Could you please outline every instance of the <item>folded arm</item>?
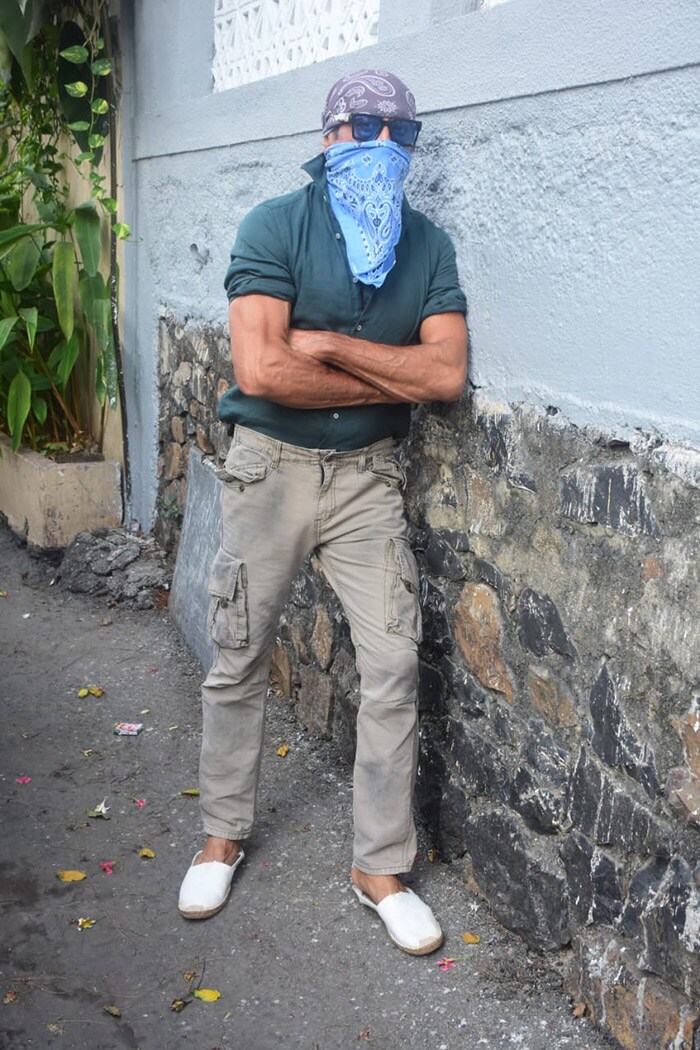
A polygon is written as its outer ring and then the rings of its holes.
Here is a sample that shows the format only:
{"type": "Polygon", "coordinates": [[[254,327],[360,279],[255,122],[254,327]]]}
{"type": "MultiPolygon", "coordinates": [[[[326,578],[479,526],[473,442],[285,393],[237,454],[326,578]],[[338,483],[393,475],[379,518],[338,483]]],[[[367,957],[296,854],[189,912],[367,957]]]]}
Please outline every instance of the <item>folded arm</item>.
{"type": "Polygon", "coordinates": [[[427,317],[422,323],[419,334],[420,344],[405,346],[386,345],[331,332],[290,329],[289,338],[292,349],[317,361],[332,365],[377,388],[388,398],[415,403],[457,400],[463,391],[467,373],[467,329],[462,313],[450,312],[427,317]]]}
{"type": "Polygon", "coordinates": [[[264,398],[286,406],[301,408],[318,408],[400,402],[410,399],[397,396],[347,369],[343,369],[301,350],[292,336],[298,334],[298,330],[289,330],[291,303],[269,296],[252,294],[233,299],[229,309],[232,357],[236,381],[245,394],[264,398]]]}

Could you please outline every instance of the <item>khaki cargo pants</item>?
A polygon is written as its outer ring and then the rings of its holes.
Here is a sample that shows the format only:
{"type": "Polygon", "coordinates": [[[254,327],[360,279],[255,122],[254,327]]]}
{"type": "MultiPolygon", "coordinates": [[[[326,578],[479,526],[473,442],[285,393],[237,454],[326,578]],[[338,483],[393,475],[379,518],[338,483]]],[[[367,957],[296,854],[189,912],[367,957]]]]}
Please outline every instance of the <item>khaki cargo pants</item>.
{"type": "Polygon", "coordinates": [[[417,848],[411,804],[417,759],[417,646],[421,632],[417,567],[407,539],[402,497],[403,473],[394,456],[395,443],[391,438],[352,452],[313,450],[285,444],[238,425],[222,473],[222,544],[216,556],[210,583],[209,625],[215,644],[216,660],[203,685],[203,736],[200,769],[201,806],[205,832],[234,840],[248,837],[252,830],[263,735],[264,706],[275,630],[292,581],[308,555],[314,551],[347,613],[361,681],[361,701],[358,715],[353,805],[355,866],[372,875],[409,871],[417,848]]]}

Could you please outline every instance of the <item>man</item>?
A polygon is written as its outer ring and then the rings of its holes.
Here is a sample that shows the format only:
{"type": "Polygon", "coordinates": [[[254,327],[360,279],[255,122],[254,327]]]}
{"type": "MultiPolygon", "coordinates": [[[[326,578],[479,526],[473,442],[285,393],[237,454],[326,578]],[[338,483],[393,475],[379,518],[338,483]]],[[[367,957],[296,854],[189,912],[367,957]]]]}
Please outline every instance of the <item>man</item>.
{"type": "Polygon", "coordinates": [[[411,808],[417,753],[417,646],[421,636],[417,565],[409,546],[401,493],[404,477],[393,451],[408,430],[411,403],[457,400],[466,381],[466,302],[458,284],[454,252],[448,236],[406,203],[402,188],[420,128],[412,94],[397,77],[374,69],[342,77],[329,92],[323,115],[323,152],[305,166],[313,181],[300,190],[258,205],[241,222],[226,276],[235,385],[221,400],[218,417],[236,427],[223,472],[222,540],[211,578],[210,622],[217,658],[203,685],[204,726],[200,770],[201,805],[207,840],[185,875],[178,908],[186,918],[207,918],[223,906],[252,828],[263,731],[263,712],[274,633],[291,583],[305,558],[314,551],[348,615],[361,681],[353,803],[355,834],[351,882],[360,902],[378,913],[395,945],[412,954],[424,954],[441,946],[443,934],[429,907],[401,883],[398,874],[410,870],[417,846],[411,808]]]}

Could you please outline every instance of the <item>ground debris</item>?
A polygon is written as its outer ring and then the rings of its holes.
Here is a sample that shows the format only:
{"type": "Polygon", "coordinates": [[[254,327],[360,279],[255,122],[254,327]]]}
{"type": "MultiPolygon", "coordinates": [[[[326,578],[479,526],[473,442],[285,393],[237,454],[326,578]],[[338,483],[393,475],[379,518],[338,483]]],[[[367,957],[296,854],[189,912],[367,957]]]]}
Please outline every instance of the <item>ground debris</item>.
{"type": "Polygon", "coordinates": [[[128,608],[145,609],[163,606],[163,597],[170,589],[171,573],[166,562],[166,555],[153,538],[146,538],[118,529],[98,529],[91,533],[85,532],[79,534],[66,550],[60,569],[61,584],[73,593],[107,596],[111,602],[128,608]]]}

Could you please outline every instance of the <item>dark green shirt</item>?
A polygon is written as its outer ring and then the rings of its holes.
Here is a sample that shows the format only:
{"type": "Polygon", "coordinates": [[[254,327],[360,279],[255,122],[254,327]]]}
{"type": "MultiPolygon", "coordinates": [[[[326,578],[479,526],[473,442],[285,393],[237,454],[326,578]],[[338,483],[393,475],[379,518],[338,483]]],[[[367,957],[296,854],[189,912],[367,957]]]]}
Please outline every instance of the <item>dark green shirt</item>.
{"type": "MultiPolygon", "coordinates": [[[[353,279],[347,260],[343,236],[327,197],[324,157],[322,153],[303,167],[314,180],[304,188],[258,205],[243,219],[237,234],[225,280],[229,300],[249,294],[263,294],[291,302],[291,326],[308,330],[327,330],[390,345],[418,344],[420,324],[426,317],[444,312],[466,312],[466,299],[459,286],[454,250],[447,234],[403,200],[402,231],[396,250],[396,263],[379,289],[353,279]]],[[[348,450],[359,448],[389,436],[404,437],[408,430],[411,406],[385,404],[314,409],[297,409],[245,394],[234,384],[221,399],[217,416],[226,423],[238,423],[277,439],[303,447],[348,450]]]]}

